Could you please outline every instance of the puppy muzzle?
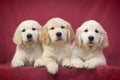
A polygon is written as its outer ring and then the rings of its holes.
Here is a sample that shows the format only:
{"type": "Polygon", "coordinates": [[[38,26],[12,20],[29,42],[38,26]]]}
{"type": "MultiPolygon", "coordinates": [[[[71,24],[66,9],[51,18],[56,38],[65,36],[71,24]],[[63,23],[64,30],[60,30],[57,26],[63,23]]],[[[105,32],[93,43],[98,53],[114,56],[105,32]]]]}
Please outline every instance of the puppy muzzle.
{"type": "Polygon", "coordinates": [[[26,38],[27,36],[27,41],[29,42],[33,42],[33,39],[32,34],[27,34],[26,38]]]}
{"type": "Polygon", "coordinates": [[[94,36],[89,36],[88,39],[88,44],[92,45],[93,43],[94,45],[94,36]]]}
{"type": "Polygon", "coordinates": [[[63,40],[62,37],[62,33],[61,32],[57,32],[56,34],[57,40],[55,41],[63,40]]]}

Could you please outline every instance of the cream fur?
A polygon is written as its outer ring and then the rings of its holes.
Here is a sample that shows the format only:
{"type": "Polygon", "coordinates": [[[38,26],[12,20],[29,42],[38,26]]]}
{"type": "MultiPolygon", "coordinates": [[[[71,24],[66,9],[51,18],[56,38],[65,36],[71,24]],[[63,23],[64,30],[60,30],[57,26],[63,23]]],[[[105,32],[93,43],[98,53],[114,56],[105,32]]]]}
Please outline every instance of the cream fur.
{"type": "Polygon", "coordinates": [[[98,66],[105,66],[106,64],[106,60],[103,54],[103,53],[102,49],[108,46],[108,41],[107,34],[100,24],[97,22],[93,20],[89,20],[89,21],[84,22],[77,30],[74,43],[73,42],[72,49],[72,55],[71,59],[72,59],[71,61],[72,67],[79,68],[83,68],[92,69],[98,66]],[[91,44],[89,44],[89,40],[88,38],[89,36],[93,36],[94,38],[93,43],[91,44]]]}
{"type": "Polygon", "coordinates": [[[25,20],[27,21],[23,21],[18,27],[15,32],[13,39],[14,43],[17,45],[16,48],[15,54],[13,58],[11,63],[12,67],[17,67],[30,66],[39,67],[40,65],[41,55],[43,51],[41,43],[40,44],[38,40],[39,38],[39,32],[41,32],[41,25],[37,22],[33,20],[25,20]],[[29,41],[27,37],[28,34],[31,34],[32,36],[31,40],[29,41]]]}
{"type": "Polygon", "coordinates": [[[58,71],[58,67],[59,65],[67,67],[70,67],[71,66],[70,59],[71,51],[70,46],[70,42],[73,36],[73,30],[70,24],[66,21],[60,18],[53,18],[51,19],[45,24],[43,29],[42,32],[41,36],[40,41],[42,41],[43,45],[43,49],[44,49],[42,57],[42,62],[41,64],[45,66],[46,66],[47,69],[49,73],[54,74],[56,74],[58,71]],[[57,32],[61,32],[62,36],[61,35],[61,40],[58,40],[57,36],[56,35],[57,32]],[[54,27],[54,29],[51,29],[51,27],[54,27]]]}

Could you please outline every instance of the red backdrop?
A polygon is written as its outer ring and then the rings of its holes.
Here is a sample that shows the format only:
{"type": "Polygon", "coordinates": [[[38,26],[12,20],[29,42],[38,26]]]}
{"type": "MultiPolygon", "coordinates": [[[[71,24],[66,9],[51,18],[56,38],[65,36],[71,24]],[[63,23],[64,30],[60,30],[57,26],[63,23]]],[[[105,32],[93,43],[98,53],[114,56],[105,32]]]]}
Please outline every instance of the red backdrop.
{"type": "Polygon", "coordinates": [[[90,19],[94,19],[100,22],[100,23],[104,28],[107,31],[109,39],[109,47],[104,50],[104,53],[107,59],[107,61],[108,65],[113,66],[120,66],[120,24],[120,1],[118,0],[1,0],[0,3],[0,63],[6,63],[10,62],[14,54],[15,50],[15,46],[13,43],[12,38],[15,30],[21,21],[28,19],[32,19],[36,20],[42,25],[43,25],[51,18],[56,17],[60,17],[66,20],[71,23],[74,29],[74,31],[85,21],[90,19]]]}

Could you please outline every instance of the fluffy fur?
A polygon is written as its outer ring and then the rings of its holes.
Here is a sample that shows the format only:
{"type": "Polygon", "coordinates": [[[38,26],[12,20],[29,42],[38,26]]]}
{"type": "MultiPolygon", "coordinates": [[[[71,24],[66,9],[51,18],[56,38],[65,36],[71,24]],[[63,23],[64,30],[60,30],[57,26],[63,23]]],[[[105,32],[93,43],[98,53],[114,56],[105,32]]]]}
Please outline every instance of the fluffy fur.
{"type": "Polygon", "coordinates": [[[43,45],[43,49],[44,49],[42,57],[42,63],[41,65],[45,66],[47,68],[48,72],[52,74],[56,74],[58,70],[58,65],[63,65],[61,66],[69,67],[71,66],[70,59],[70,52],[71,54],[70,47],[70,42],[73,37],[73,30],[70,24],[71,23],[69,23],[66,21],[60,18],[53,18],[49,20],[44,26],[40,37],[40,41],[42,41],[43,45]]]}
{"type": "Polygon", "coordinates": [[[107,34],[100,24],[97,22],[93,20],[90,20],[85,22],[81,25],[82,26],[78,28],[76,33],[75,40],[72,47],[72,57],[71,64],[72,62],[72,67],[79,68],[83,68],[92,69],[98,66],[105,66],[106,64],[106,60],[103,54],[103,53],[102,49],[108,46],[108,41],[107,34]]]}
{"type": "Polygon", "coordinates": [[[16,30],[14,34],[13,41],[17,46],[16,47],[16,51],[11,63],[12,67],[17,67],[30,66],[39,67],[40,65],[40,61],[41,55],[43,51],[41,43],[39,43],[39,32],[41,32],[41,25],[37,22],[33,20],[28,20],[21,22],[21,23],[16,30]]]}

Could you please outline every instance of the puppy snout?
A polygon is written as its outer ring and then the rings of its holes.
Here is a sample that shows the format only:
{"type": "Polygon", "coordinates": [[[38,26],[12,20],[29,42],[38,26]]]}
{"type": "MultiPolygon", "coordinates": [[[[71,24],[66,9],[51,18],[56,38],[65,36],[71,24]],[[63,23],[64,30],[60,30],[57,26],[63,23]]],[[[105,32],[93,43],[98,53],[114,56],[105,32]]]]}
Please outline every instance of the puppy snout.
{"type": "Polygon", "coordinates": [[[62,33],[61,32],[57,32],[56,35],[57,37],[61,37],[62,35],[62,33]]]}
{"type": "Polygon", "coordinates": [[[90,36],[88,37],[89,41],[93,41],[94,39],[94,37],[92,36],[90,36]]]}
{"type": "Polygon", "coordinates": [[[29,39],[33,38],[32,37],[32,34],[28,34],[27,37],[29,39]]]}

